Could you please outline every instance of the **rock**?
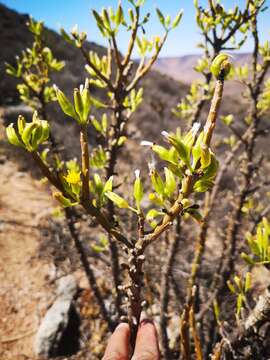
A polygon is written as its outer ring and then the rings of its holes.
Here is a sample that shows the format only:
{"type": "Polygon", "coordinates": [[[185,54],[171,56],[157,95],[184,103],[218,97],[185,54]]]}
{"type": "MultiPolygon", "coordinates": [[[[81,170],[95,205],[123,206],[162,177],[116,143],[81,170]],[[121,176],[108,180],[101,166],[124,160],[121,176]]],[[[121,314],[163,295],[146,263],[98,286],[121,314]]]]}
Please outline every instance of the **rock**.
{"type": "Polygon", "coordinates": [[[59,356],[68,356],[77,352],[79,348],[79,330],[80,320],[73,303],[74,296],[76,295],[78,289],[75,278],[71,275],[69,275],[60,279],[57,291],[57,298],[51,307],[50,307],[42,321],[34,340],[34,350],[37,355],[47,358],[59,356]]]}
{"type": "Polygon", "coordinates": [[[6,156],[2,155],[0,157],[0,165],[1,165],[5,164],[6,160],[6,156]]]}

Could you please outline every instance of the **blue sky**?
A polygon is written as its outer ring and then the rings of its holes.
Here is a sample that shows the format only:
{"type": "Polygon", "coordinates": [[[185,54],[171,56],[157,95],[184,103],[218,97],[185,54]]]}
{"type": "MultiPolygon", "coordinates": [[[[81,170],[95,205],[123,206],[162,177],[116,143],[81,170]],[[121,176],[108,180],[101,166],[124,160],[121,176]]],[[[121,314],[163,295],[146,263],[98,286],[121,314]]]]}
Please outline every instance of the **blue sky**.
{"type": "MultiPolygon", "coordinates": [[[[116,7],[119,0],[21,0],[0,0],[3,3],[9,7],[18,11],[18,12],[31,14],[36,20],[44,20],[46,25],[50,28],[58,31],[61,26],[68,30],[78,23],[79,29],[87,32],[89,40],[105,45],[104,40],[96,29],[94,21],[90,11],[92,7],[99,10],[103,7],[109,6],[116,7]]],[[[157,35],[162,33],[162,29],[157,19],[155,12],[155,7],[158,7],[167,15],[175,16],[180,9],[184,9],[184,15],[181,23],[179,27],[169,34],[169,38],[160,56],[177,56],[187,54],[192,54],[200,52],[196,47],[196,43],[200,42],[200,35],[198,30],[195,25],[195,14],[192,0],[147,0],[144,9],[144,13],[151,12],[151,17],[147,30],[150,35],[157,35]]],[[[262,39],[270,38],[269,10],[261,14],[259,22],[262,39]]],[[[123,52],[127,43],[128,33],[124,31],[119,34],[119,40],[120,48],[123,52]]],[[[223,0],[222,3],[228,8],[236,3],[241,7],[245,5],[245,0],[223,0]]],[[[241,51],[251,51],[251,41],[248,41],[241,51]]],[[[121,0],[125,10],[129,7],[129,2],[126,0],[121,0]]],[[[201,0],[202,4],[206,3],[206,0],[201,0]]],[[[269,0],[267,2],[269,6],[269,0]]]]}

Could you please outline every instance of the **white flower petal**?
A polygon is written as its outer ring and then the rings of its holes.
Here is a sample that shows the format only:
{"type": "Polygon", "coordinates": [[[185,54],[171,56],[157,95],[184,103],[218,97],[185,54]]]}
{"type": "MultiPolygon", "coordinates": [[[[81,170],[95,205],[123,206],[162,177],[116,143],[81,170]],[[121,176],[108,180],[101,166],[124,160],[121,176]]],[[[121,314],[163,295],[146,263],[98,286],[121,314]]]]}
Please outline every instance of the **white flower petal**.
{"type": "Polygon", "coordinates": [[[192,132],[192,136],[195,137],[197,134],[201,126],[202,125],[198,122],[195,122],[192,127],[191,132],[192,132]]]}
{"type": "Polygon", "coordinates": [[[140,175],[140,170],[138,169],[135,170],[135,175],[136,179],[139,179],[140,175]]]}
{"type": "Polygon", "coordinates": [[[167,139],[169,138],[169,133],[166,131],[162,131],[161,134],[163,136],[167,139]]]}
{"type": "Polygon", "coordinates": [[[149,147],[153,146],[153,142],[148,141],[144,140],[142,141],[141,141],[140,145],[143,146],[151,146],[149,147]]]}

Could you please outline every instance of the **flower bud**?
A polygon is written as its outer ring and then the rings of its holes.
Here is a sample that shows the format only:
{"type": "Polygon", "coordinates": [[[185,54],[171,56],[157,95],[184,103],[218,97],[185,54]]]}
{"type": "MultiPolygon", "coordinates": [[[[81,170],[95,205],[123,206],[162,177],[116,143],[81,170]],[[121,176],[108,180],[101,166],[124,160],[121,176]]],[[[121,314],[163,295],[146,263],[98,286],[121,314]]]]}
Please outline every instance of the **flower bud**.
{"type": "Polygon", "coordinates": [[[228,61],[229,55],[221,53],[215,57],[213,61],[210,69],[213,75],[217,78],[218,78],[221,76],[226,77],[229,73],[231,69],[231,63],[228,61]]]}
{"type": "Polygon", "coordinates": [[[13,126],[13,123],[11,123],[6,129],[6,133],[9,143],[16,146],[24,147],[20,140],[18,139],[17,135],[13,126]]]}
{"type": "Polygon", "coordinates": [[[24,117],[21,114],[20,116],[19,114],[17,123],[19,134],[22,135],[26,122],[24,117]]]}
{"type": "Polygon", "coordinates": [[[24,144],[25,144],[29,151],[31,151],[33,150],[31,145],[30,142],[33,131],[38,127],[38,123],[36,122],[32,122],[27,124],[26,125],[22,134],[22,140],[24,144]]]}
{"type": "Polygon", "coordinates": [[[50,128],[49,126],[49,122],[45,120],[41,120],[42,134],[42,136],[40,142],[41,143],[45,141],[49,138],[50,128]]]}
{"type": "Polygon", "coordinates": [[[203,169],[209,166],[211,162],[211,153],[208,146],[204,144],[201,144],[201,165],[203,169]]]}
{"type": "Polygon", "coordinates": [[[162,179],[156,170],[155,169],[151,171],[150,174],[153,187],[157,194],[161,195],[161,197],[164,193],[164,189],[165,187],[162,179]]]}
{"type": "Polygon", "coordinates": [[[81,93],[77,88],[75,89],[74,90],[74,103],[76,112],[79,116],[81,125],[83,122],[84,124],[83,118],[84,108],[81,93]]]}
{"type": "Polygon", "coordinates": [[[55,89],[58,102],[63,112],[67,115],[73,118],[78,121],[79,121],[78,115],[77,115],[73,105],[71,103],[65,95],[60,89],[55,86],[54,85],[54,89],[55,89]]]}
{"type": "Polygon", "coordinates": [[[137,209],[140,210],[140,203],[143,197],[143,189],[140,177],[140,172],[141,171],[137,170],[135,172],[135,179],[133,192],[134,198],[136,202],[137,209]]]}
{"type": "Polygon", "coordinates": [[[31,146],[34,151],[38,149],[37,148],[40,142],[41,142],[42,134],[42,127],[40,123],[37,123],[37,127],[33,130],[31,137],[31,143],[30,141],[31,146]]]}
{"type": "Polygon", "coordinates": [[[176,181],[174,175],[171,170],[170,170],[166,167],[164,168],[165,176],[165,191],[168,196],[171,196],[174,192],[175,191],[177,186],[176,181]]]}

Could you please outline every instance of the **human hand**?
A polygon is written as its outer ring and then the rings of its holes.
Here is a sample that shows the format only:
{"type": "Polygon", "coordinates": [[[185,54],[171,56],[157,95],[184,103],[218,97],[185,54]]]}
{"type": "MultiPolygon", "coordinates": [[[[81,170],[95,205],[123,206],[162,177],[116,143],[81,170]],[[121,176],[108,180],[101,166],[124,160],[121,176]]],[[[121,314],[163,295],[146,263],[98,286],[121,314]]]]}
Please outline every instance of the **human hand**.
{"type": "MultiPolygon", "coordinates": [[[[131,360],[160,360],[160,355],[157,334],[156,327],[150,322],[145,320],[140,323],[137,335],[134,353],[131,360]]],[[[129,342],[130,330],[128,324],[124,323],[120,323],[113,333],[110,338],[104,355],[103,360],[129,360],[129,342]]]]}

